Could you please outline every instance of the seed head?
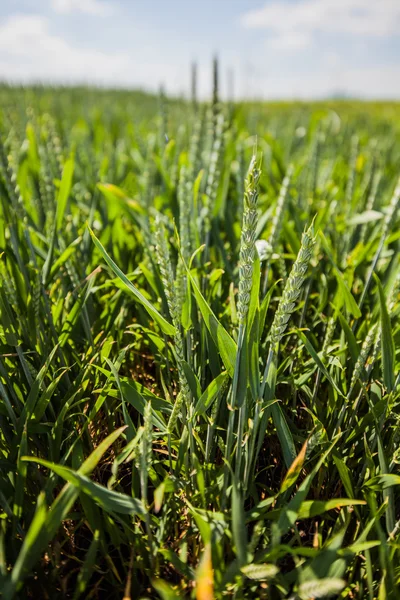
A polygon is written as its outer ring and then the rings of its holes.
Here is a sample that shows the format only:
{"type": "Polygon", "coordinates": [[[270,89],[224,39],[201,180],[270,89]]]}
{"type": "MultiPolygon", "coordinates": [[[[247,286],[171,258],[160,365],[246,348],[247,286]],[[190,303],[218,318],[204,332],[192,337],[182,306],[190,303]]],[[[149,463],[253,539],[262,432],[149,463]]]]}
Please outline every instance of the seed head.
{"type": "Polygon", "coordinates": [[[302,237],[301,247],[286,284],[271,328],[271,347],[274,348],[280,341],[286,329],[290,317],[295,307],[296,301],[298,300],[312,254],[315,243],[314,230],[313,223],[303,234],[302,237]]]}
{"type": "Polygon", "coordinates": [[[257,210],[258,194],[258,185],[261,172],[257,164],[255,155],[253,155],[249,168],[245,184],[244,201],[244,208],[240,251],[239,274],[238,315],[239,323],[244,323],[249,307],[254,265],[254,261],[257,255],[256,240],[256,230],[258,218],[257,210]]]}

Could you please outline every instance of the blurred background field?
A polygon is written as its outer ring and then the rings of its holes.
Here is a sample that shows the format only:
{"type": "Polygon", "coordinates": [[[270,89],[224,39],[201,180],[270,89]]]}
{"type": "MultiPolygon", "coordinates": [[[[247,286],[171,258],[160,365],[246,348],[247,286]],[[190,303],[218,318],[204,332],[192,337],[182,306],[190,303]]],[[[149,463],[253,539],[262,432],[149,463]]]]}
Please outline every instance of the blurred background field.
{"type": "Polygon", "coordinates": [[[1,125],[0,164],[1,231],[0,478],[1,531],[0,580],[4,597],[127,598],[133,597],[258,598],[314,597],[397,598],[399,577],[398,417],[399,262],[398,231],[400,124],[397,103],[348,101],[249,103],[220,102],[216,85],[211,104],[137,92],[89,88],[7,87],[0,87],[1,125]],[[253,170],[254,181],[246,173],[254,151],[261,174],[253,170]],[[290,276],[296,257],[306,263],[290,276]],[[257,261],[256,238],[262,262],[257,261]]]}

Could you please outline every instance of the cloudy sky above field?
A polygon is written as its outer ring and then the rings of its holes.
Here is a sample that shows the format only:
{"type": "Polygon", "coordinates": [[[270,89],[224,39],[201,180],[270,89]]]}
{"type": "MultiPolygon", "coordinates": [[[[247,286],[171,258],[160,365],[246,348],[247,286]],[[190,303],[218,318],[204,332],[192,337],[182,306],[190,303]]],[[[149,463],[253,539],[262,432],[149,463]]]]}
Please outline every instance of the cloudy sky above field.
{"type": "Polygon", "coordinates": [[[234,72],[234,93],[237,98],[308,98],[339,94],[381,98],[400,98],[400,0],[0,0],[0,80],[72,83],[78,82],[135,87],[157,90],[161,82],[169,93],[188,95],[191,61],[197,60],[199,72],[199,92],[204,97],[209,96],[211,85],[211,59],[214,52],[220,56],[222,93],[226,92],[229,68],[234,72]]]}

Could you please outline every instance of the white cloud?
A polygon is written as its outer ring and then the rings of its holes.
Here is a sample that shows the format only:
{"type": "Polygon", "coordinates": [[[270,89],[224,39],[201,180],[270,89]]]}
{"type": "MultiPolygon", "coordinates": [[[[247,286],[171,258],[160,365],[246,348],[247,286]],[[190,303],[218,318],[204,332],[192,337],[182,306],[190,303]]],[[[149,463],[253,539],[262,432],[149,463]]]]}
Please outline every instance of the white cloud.
{"type": "Polygon", "coordinates": [[[20,14],[11,16],[5,23],[0,26],[0,77],[12,80],[49,80],[66,82],[71,81],[88,81],[101,83],[105,81],[116,82],[123,79],[130,64],[129,57],[124,54],[112,54],[85,48],[77,48],[69,44],[66,40],[51,33],[48,19],[40,16],[20,14]]]}
{"type": "Polygon", "coordinates": [[[341,65],[341,61],[340,56],[337,52],[333,51],[329,51],[323,54],[323,61],[327,67],[332,68],[339,68],[344,66],[345,65],[341,65]]]}
{"type": "MultiPolygon", "coordinates": [[[[16,13],[0,24],[0,80],[28,83],[32,82],[72,84],[79,83],[112,86],[142,88],[154,91],[159,89],[160,83],[164,84],[168,93],[178,94],[189,89],[189,68],[186,57],[182,56],[180,64],[173,63],[148,47],[141,45],[142,52],[138,54],[133,51],[120,53],[106,52],[95,48],[79,47],[53,32],[50,20],[42,16],[16,13]]],[[[212,79],[207,72],[207,78],[201,77],[201,84],[212,79]]],[[[207,97],[210,90],[206,89],[207,97]]]]}
{"type": "Polygon", "coordinates": [[[335,73],[335,78],[332,83],[336,83],[334,89],[345,90],[349,94],[362,97],[366,96],[379,99],[388,98],[394,99],[400,97],[400,65],[394,66],[375,67],[355,68],[345,68],[337,69],[335,73]]]}
{"type": "Polygon", "coordinates": [[[94,16],[105,17],[112,16],[115,12],[115,0],[114,1],[114,6],[110,1],[100,0],[51,0],[51,5],[54,11],[64,14],[79,12],[94,16]]]}
{"type": "Polygon", "coordinates": [[[277,99],[288,98],[309,100],[328,97],[336,93],[343,93],[347,95],[367,99],[382,99],[389,98],[394,99],[400,97],[400,66],[354,68],[341,64],[339,69],[337,60],[333,57],[335,65],[327,65],[326,69],[305,73],[299,73],[295,72],[270,75],[261,69],[257,70],[256,76],[252,81],[247,80],[247,87],[240,90],[242,96],[249,98],[254,97],[266,99],[277,99]]]}
{"type": "Polygon", "coordinates": [[[280,50],[295,50],[302,49],[311,45],[312,43],[312,37],[307,33],[302,32],[298,31],[287,33],[282,33],[281,35],[273,37],[272,39],[268,40],[268,46],[273,49],[280,50]]]}
{"type": "Polygon", "coordinates": [[[317,32],[326,33],[346,33],[354,35],[359,35],[381,37],[398,34],[400,23],[400,0],[301,0],[295,3],[291,3],[273,0],[260,9],[252,10],[242,15],[240,21],[245,28],[254,29],[264,29],[270,31],[273,35],[271,42],[286,47],[301,47],[290,39],[301,39],[303,48],[311,39],[313,34],[317,32]]]}

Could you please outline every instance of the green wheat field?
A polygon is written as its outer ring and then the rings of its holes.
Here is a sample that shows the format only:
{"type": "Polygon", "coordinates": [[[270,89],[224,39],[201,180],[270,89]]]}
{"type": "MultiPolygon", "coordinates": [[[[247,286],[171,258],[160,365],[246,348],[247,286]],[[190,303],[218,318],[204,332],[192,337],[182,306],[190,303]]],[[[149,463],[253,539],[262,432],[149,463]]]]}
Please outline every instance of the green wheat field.
{"type": "Polygon", "coordinates": [[[345,101],[310,103],[221,103],[216,93],[209,104],[135,92],[77,88],[15,88],[2,85],[0,91],[0,587],[2,599],[225,599],[400,598],[400,319],[400,104],[345,101]]]}

